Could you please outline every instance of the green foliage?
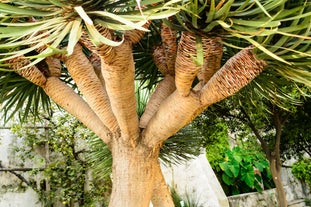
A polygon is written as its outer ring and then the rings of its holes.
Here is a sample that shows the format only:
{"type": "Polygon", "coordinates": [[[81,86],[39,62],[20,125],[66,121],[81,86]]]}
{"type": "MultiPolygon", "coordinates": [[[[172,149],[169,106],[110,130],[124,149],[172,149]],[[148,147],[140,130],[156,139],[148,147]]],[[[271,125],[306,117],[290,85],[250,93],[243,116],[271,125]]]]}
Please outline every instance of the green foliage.
{"type": "MultiPolygon", "coordinates": [[[[235,143],[248,149],[259,150],[264,150],[258,141],[261,138],[267,145],[268,151],[273,152],[275,145],[275,128],[274,117],[277,113],[281,119],[283,124],[280,147],[281,151],[286,158],[310,151],[310,135],[307,134],[310,120],[310,90],[306,88],[278,76],[270,70],[264,72],[246,87],[234,95],[208,108],[204,113],[207,116],[214,116],[226,124],[230,133],[234,135],[235,143]],[[265,88],[260,87],[264,82],[265,88]]],[[[208,124],[212,123],[207,120],[208,124]]]]}
{"type": "Polygon", "coordinates": [[[16,113],[21,117],[19,117],[22,122],[28,115],[32,115],[32,116],[36,114],[39,108],[44,110],[47,113],[51,113],[50,106],[51,105],[49,97],[44,93],[43,89],[36,85],[35,85],[24,78],[13,72],[5,72],[0,70],[0,103],[6,103],[1,106],[1,112],[3,112],[3,118],[5,122],[12,118],[16,113]],[[20,90],[21,88],[26,90],[20,90]]]}
{"type": "Polygon", "coordinates": [[[208,140],[213,142],[214,143],[207,144],[206,147],[206,154],[207,158],[213,169],[217,171],[217,172],[220,171],[219,164],[223,159],[225,156],[225,151],[230,148],[229,147],[229,140],[228,131],[226,125],[223,123],[219,123],[215,124],[214,129],[215,131],[210,130],[211,135],[207,138],[208,140]]]}
{"type": "Polygon", "coordinates": [[[305,182],[309,185],[311,186],[311,159],[303,159],[293,164],[292,168],[292,172],[294,176],[300,180],[304,181],[305,182]]]}
{"type": "Polygon", "coordinates": [[[175,207],[198,207],[199,205],[199,204],[196,199],[192,197],[195,195],[188,193],[187,193],[183,196],[179,195],[176,191],[175,189],[171,189],[171,193],[172,197],[175,207]]]}
{"type": "Polygon", "coordinates": [[[306,206],[311,206],[311,199],[306,198],[304,199],[306,206]]]}
{"type": "Polygon", "coordinates": [[[238,147],[234,147],[232,150],[228,150],[224,153],[226,154],[225,161],[219,164],[222,171],[222,180],[229,188],[229,192],[226,192],[230,195],[233,195],[250,192],[257,191],[261,192],[263,189],[263,187],[270,187],[271,179],[269,168],[269,163],[261,153],[257,152],[252,152],[242,148],[238,147]],[[267,180],[263,180],[267,178],[267,180]]]}
{"type": "Polygon", "coordinates": [[[216,116],[212,114],[211,115],[208,110],[203,114],[199,115],[192,123],[192,125],[198,132],[202,137],[202,144],[206,151],[206,155],[208,160],[212,167],[216,172],[220,171],[219,163],[222,162],[225,156],[225,152],[229,147],[229,140],[228,129],[227,125],[216,116]]]}
{"type": "Polygon", "coordinates": [[[161,26],[161,21],[153,21],[149,28],[150,32],[146,33],[138,44],[133,45],[133,54],[135,61],[135,76],[136,80],[139,80],[140,85],[151,90],[155,87],[156,83],[158,83],[161,77],[163,76],[157,68],[154,62],[153,53],[155,47],[161,44],[160,30],[161,26]]]}
{"type": "Polygon", "coordinates": [[[311,97],[304,97],[302,106],[296,107],[295,113],[291,113],[286,122],[283,129],[282,136],[282,142],[280,147],[284,157],[287,159],[294,157],[300,159],[307,153],[311,157],[311,135],[310,131],[311,121],[311,97]]]}
{"type": "Polygon", "coordinates": [[[86,141],[86,138],[92,139],[95,136],[73,117],[60,111],[61,115],[57,114],[46,117],[42,116],[40,122],[33,120],[29,120],[23,125],[17,125],[13,126],[12,130],[18,137],[22,139],[21,143],[15,148],[15,153],[18,157],[19,165],[23,166],[31,160],[32,163],[37,163],[29,175],[31,180],[38,182],[37,177],[43,177],[40,181],[40,188],[33,189],[38,193],[41,202],[47,207],[53,206],[55,202],[61,202],[67,206],[71,203],[76,203],[84,207],[91,207],[96,200],[103,204],[108,197],[103,195],[108,195],[111,186],[110,179],[105,180],[99,179],[93,179],[89,172],[90,165],[90,161],[85,158],[89,148],[86,141]]]}
{"type": "Polygon", "coordinates": [[[72,53],[74,45],[78,42],[84,31],[95,45],[104,44],[115,46],[122,44],[122,41],[114,41],[107,38],[100,33],[99,27],[104,27],[113,30],[123,31],[132,29],[147,30],[141,26],[148,20],[165,18],[175,14],[180,9],[172,7],[177,1],[155,6],[160,1],[156,0],[142,3],[144,16],[141,10],[137,8],[137,2],[132,0],[124,1],[120,0],[116,1],[100,1],[96,0],[83,2],[84,1],[42,1],[22,0],[16,0],[0,3],[0,10],[2,14],[0,21],[1,33],[0,38],[4,41],[0,49],[14,48],[16,51],[8,50],[11,55],[27,55],[39,47],[49,43],[49,46],[39,55],[32,56],[36,63],[40,62],[44,57],[52,55],[56,53],[65,52],[72,53]],[[65,44],[68,46],[66,51],[62,51],[56,48],[65,44]],[[36,34],[46,32],[48,29],[49,35],[42,36],[38,39],[36,34]],[[27,49],[21,46],[35,44],[27,49]],[[32,17],[36,21],[30,21],[26,17],[32,17]],[[18,21],[12,22],[13,18],[18,21]]]}
{"type": "Polygon", "coordinates": [[[159,157],[161,161],[165,164],[179,164],[192,159],[196,156],[201,155],[203,137],[199,134],[199,133],[192,125],[188,125],[172,136],[164,142],[162,148],[161,148],[159,157]]]}

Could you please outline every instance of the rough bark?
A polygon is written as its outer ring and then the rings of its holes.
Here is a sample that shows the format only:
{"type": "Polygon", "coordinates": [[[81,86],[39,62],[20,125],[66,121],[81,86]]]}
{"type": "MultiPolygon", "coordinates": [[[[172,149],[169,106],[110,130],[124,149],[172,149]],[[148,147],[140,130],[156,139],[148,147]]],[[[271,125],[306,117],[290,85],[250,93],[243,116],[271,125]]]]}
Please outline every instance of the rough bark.
{"type": "Polygon", "coordinates": [[[221,40],[222,39],[218,37],[214,38],[209,38],[203,37],[202,40],[202,44],[204,53],[204,57],[203,66],[201,70],[198,75],[198,78],[202,85],[205,85],[216,72],[220,69],[221,65],[221,61],[223,53],[223,46],[221,40]]]}
{"type": "Polygon", "coordinates": [[[122,139],[129,141],[134,145],[135,145],[139,137],[139,127],[138,116],[136,110],[136,104],[134,80],[134,62],[132,54],[132,45],[128,42],[124,42],[122,45],[113,49],[115,55],[113,57],[101,56],[102,66],[102,72],[105,82],[106,88],[110,101],[112,110],[116,118],[121,131],[122,139]]]}
{"type": "Polygon", "coordinates": [[[105,126],[114,133],[118,130],[118,125],[115,117],[111,109],[110,101],[109,101],[107,93],[100,80],[97,76],[91,63],[82,52],[82,48],[78,43],[75,47],[73,52],[71,56],[65,58],[65,63],[70,74],[78,86],[79,90],[81,91],[83,95],[86,99],[88,104],[101,120],[105,126]]]}
{"type": "Polygon", "coordinates": [[[175,91],[174,77],[173,77],[169,75],[165,76],[163,80],[159,83],[154,92],[150,98],[147,104],[144,112],[140,119],[140,128],[146,128],[146,127],[150,120],[154,115],[163,101],[164,100],[175,91]]]}
{"type": "Polygon", "coordinates": [[[41,87],[47,82],[45,75],[35,66],[27,67],[29,68],[23,68],[25,67],[31,63],[29,59],[27,59],[23,56],[21,56],[8,61],[8,62],[13,70],[20,75],[31,82],[41,87]]]}
{"type": "Polygon", "coordinates": [[[49,77],[46,82],[43,88],[47,95],[56,103],[62,107],[68,112],[77,118],[98,136],[106,143],[110,143],[110,138],[109,131],[105,125],[101,121],[98,117],[91,109],[85,101],[68,86],[56,77],[49,77]]]}
{"type": "MultiPolygon", "coordinates": [[[[113,185],[112,192],[110,200],[109,207],[148,207],[153,193],[154,187],[154,177],[158,161],[158,156],[159,150],[150,150],[144,146],[140,145],[134,147],[125,142],[114,142],[112,146],[112,154],[113,160],[112,173],[113,185]]],[[[118,140],[124,140],[123,138],[118,140]]]]}
{"type": "MultiPolygon", "coordinates": [[[[135,30],[129,30],[124,33],[124,39],[129,42],[133,44],[135,44],[139,42],[145,33],[145,31],[141,30],[133,29],[135,30]]],[[[144,23],[143,28],[148,28],[151,22],[149,21],[148,21],[144,23]]]]}
{"type": "Polygon", "coordinates": [[[238,53],[232,57],[218,70],[201,90],[201,101],[205,107],[222,100],[232,95],[253,80],[264,68],[267,65],[265,61],[257,59],[255,54],[252,52],[252,48],[245,48],[238,53]]]}
{"type": "MultiPolygon", "coordinates": [[[[153,57],[155,64],[160,72],[164,75],[171,74],[169,73],[172,72],[168,69],[167,62],[165,54],[165,49],[161,46],[156,46],[153,52],[153,57]]],[[[173,73],[170,75],[174,75],[174,73],[173,73]]]]}
{"type": "Polygon", "coordinates": [[[161,34],[162,42],[162,46],[164,50],[164,56],[166,61],[166,65],[168,70],[166,74],[163,75],[169,74],[174,75],[175,71],[175,64],[177,53],[177,45],[176,36],[177,32],[169,27],[163,23],[161,27],[161,34]]]}
{"type": "Polygon", "coordinates": [[[196,37],[194,34],[187,32],[182,32],[181,39],[178,45],[176,61],[175,66],[175,82],[177,90],[182,96],[187,96],[190,94],[191,88],[193,81],[199,72],[201,67],[197,65],[193,59],[197,57],[196,37]]]}
{"type": "Polygon", "coordinates": [[[50,76],[59,77],[60,77],[61,73],[61,69],[62,67],[60,59],[56,58],[52,56],[45,58],[45,61],[48,66],[49,71],[50,75],[50,76]]]}
{"type": "Polygon", "coordinates": [[[154,188],[152,197],[151,202],[152,200],[153,207],[173,207],[175,206],[168,187],[161,171],[160,165],[159,162],[157,166],[156,166],[154,178],[155,179],[154,184],[154,188]]]}

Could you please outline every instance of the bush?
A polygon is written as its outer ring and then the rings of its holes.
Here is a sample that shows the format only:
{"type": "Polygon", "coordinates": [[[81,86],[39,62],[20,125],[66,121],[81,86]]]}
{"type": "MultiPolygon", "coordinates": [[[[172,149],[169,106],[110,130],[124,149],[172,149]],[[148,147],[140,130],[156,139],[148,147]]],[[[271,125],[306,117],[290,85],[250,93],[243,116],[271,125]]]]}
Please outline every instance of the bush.
{"type": "Polygon", "coordinates": [[[225,161],[219,164],[222,171],[221,177],[223,182],[226,186],[224,187],[228,196],[237,194],[257,191],[261,192],[265,188],[269,188],[273,187],[273,183],[269,168],[269,164],[263,154],[258,152],[252,152],[239,147],[235,147],[231,150],[228,150],[224,153],[226,154],[225,161]]]}
{"type": "Polygon", "coordinates": [[[305,182],[309,185],[311,186],[311,159],[303,159],[293,164],[292,168],[292,172],[294,176],[300,180],[304,181],[305,182]]]}

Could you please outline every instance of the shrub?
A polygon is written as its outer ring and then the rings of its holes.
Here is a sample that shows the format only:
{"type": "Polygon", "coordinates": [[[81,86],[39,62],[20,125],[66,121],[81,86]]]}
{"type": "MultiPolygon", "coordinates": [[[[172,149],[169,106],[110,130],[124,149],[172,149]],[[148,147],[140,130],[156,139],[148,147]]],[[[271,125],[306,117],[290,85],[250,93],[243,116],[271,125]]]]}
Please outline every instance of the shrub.
{"type": "Polygon", "coordinates": [[[273,183],[269,168],[269,164],[263,154],[259,152],[252,152],[239,147],[235,147],[231,150],[228,150],[224,153],[226,154],[225,161],[219,164],[222,171],[222,180],[226,186],[227,191],[227,195],[234,195],[242,193],[252,192],[257,191],[261,192],[265,188],[269,188],[273,187],[273,183]]]}
{"type": "Polygon", "coordinates": [[[305,182],[309,185],[311,186],[311,159],[303,159],[293,164],[292,168],[292,172],[294,176],[300,180],[304,181],[305,182]]]}

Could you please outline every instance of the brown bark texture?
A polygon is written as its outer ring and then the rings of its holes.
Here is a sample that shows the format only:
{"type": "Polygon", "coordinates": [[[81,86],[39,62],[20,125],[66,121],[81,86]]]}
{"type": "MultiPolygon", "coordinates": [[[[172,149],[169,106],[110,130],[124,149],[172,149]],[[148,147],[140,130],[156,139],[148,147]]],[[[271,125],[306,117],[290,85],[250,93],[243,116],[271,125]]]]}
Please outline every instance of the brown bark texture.
{"type": "MultiPolygon", "coordinates": [[[[220,38],[202,38],[204,58],[203,65],[197,65],[194,60],[198,53],[196,46],[196,35],[187,32],[183,32],[178,46],[176,40],[176,32],[164,25],[161,34],[163,41],[155,51],[154,56],[155,61],[164,76],[148,102],[143,116],[139,119],[136,110],[136,102],[134,88],[135,67],[132,52],[132,45],[142,37],[143,33],[139,31],[129,31],[125,33],[124,43],[117,47],[103,45],[95,46],[88,40],[86,35],[82,35],[80,43],[94,53],[89,56],[84,55],[78,42],[71,56],[54,57],[57,59],[46,59],[45,68],[34,66],[24,69],[18,69],[30,64],[21,57],[11,61],[12,69],[30,81],[42,87],[48,96],[67,111],[75,116],[102,139],[111,148],[113,159],[113,187],[109,207],[148,207],[150,202],[153,201],[155,207],[173,207],[174,205],[162,174],[158,159],[159,150],[163,142],[194,119],[199,114],[210,105],[233,94],[247,84],[261,72],[266,64],[263,60],[258,60],[250,47],[244,49],[221,66],[220,62],[222,55],[222,44],[220,38]],[[83,97],[59,78],[60,72],[57,58],[61,58],[68,71],[76,83],[79,91],[83,97]],[[198,74],[201,87],[195,89],[191,87],[198,74]]],[[[114,40],[113,34],[109,30],[100,28],[101,35],[114,40]]]]}
{"type": "Polygon", "coordinates": [[[121,206],[128,207],[133,207],[137,206],[141,207],[145,207],[149,206],[151,198],[153,193],[154,185],[154,177],[157,165],[158,150],[153,153],[152,151],[148,150],[142,145],[138,145],[134,147],[122,141],[122,138],[120,142],[114,142],[112,149],[113,162],[112,171],[113,186],[112,191],[109,207],[117,207],[121,206]]]}
{"type": "Polygon", "coordinates": [[[270,166],[270,170],[275,184],[278,198],[280,207],[286,207],[288,206],[286,198],[286,194],[284,188],[281,177],[282,163],[281,158],[280,147],[282,128],[284,123],[286,119],[285,117],[283,121],[280,112],[276,109],[273,110],[274,125],[276,130],[274,148],[269,157],[270,166]]]}
{"type": "Polygon", "coordinates": [[[272,158],[269,160],[270,164],[270,171],[276,188],[277,196],[279,202],[279,206],[282,207],[286,207],[288,206],[286,198],[286,194],[284,188],[281,177],[281,165],[280,167],[277,163],[276,158],[272,158]]]}

